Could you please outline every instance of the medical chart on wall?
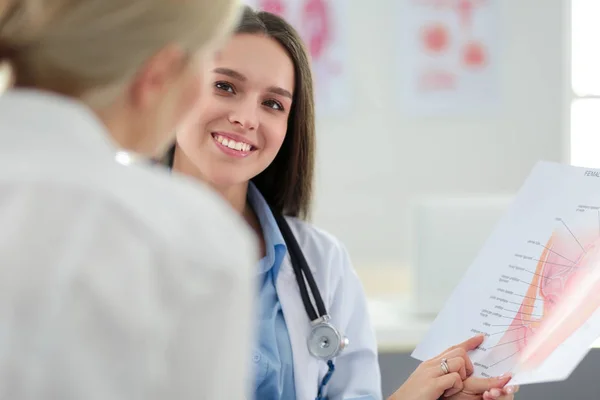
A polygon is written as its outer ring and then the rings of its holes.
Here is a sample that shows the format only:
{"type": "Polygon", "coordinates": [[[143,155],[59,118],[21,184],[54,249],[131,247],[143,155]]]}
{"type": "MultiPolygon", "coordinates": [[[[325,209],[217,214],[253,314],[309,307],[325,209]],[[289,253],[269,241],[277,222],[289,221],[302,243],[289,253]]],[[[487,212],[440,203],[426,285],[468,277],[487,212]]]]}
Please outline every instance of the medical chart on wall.
{"type": "Polygon", "coordinates": [[[600,335],[600,171],[540,161],[535,167],[517,195],[514,202],[499,222],[463,278],[412,355],[419,360],[426,360],[436,356],[447,348],[477,334],[485,334],[485,340],[479,348],[470,353],[476,376],[493,377],[511,371],[515,376],[510,384],[525,384],[564,380],[571,374],[600,335]]]}
{"type": "Polygon", "coordinates": [[[398,41],[398,65],[401,77],[401,90],[402,108],[412,115],[423,116],[456,115],[475,115],[492,111],[499,105],[500,87],[499,65],[501,61],[499,51],[499,0],[400,0],[399,4],[398,41]]]}
{"type": "Polygon", "coordinates": [[[345,65],[346,55],[346,30],[344,13],[348,0],[244,0],[244,2],[256,9],[268,11],[283,17],[300,33],[310,53],[315,82],[315,93],[316,111],[318,115],[323,116],[345,112],[349,106],[350,91],[348,71],[345,65]]]}

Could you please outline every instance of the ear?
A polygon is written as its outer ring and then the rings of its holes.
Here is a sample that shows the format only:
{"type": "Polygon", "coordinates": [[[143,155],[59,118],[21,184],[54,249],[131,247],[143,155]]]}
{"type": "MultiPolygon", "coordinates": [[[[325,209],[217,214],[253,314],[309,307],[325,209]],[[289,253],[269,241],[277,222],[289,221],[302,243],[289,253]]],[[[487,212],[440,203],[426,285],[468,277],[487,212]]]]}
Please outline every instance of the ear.
{"type": "Polygon", "coordinates": [[[151,108],[160,101],[162,97],[166,96],[172,85],[176,83],[178,79],[184,71],[187,60],[186,54],[183,50],[176,46],[169,46],[162,49],[148,60],[137,73],[130,87],[130,94],[131,103],[134,108],[143,109],[151,108]]]}

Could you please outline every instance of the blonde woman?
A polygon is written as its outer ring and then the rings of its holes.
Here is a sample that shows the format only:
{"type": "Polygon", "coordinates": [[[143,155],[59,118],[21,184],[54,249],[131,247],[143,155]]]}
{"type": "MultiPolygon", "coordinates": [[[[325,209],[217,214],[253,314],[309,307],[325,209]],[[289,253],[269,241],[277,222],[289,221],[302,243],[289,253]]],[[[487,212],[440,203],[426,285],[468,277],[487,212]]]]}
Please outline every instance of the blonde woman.
{"type": "Polygon", "coordinates": [[[235,23],[238,7],[234,0],[9,0],[0,3],[0,64],[10,73],[12,88],[0,95],[0,399],[100,399],[104,400],[163,399],[239,399],[245,397],[250,338],[247,334],[252,313],[251,270],[256,259],[255,241],[249,229],[208,189],[143,165],[125,165],[133,153],[140,157],[159,155],[173,139],[172,132],[191,115],[203,84],[204,65],[235,23]]]}

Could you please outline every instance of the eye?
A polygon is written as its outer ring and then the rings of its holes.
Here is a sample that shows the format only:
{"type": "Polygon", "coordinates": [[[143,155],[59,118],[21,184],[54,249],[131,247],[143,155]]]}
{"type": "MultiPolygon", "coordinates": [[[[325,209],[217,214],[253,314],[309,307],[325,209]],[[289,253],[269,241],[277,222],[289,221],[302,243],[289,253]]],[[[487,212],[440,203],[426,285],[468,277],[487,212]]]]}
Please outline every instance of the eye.
{"type": "Polygon", "coordinates": [[[235,88],[230,83],[222,81],[221,81],[214,83],[215,88],[221,91],[223,91],[229,93],[235,94],[235,88]]]}
{"type": "Polygon", "coordinates": [[[274,110],[279,111],[284,111],[284,108],[281,103],[275,100],[268,100],[263,103],[263,104],[268,107],[274,110]]]}

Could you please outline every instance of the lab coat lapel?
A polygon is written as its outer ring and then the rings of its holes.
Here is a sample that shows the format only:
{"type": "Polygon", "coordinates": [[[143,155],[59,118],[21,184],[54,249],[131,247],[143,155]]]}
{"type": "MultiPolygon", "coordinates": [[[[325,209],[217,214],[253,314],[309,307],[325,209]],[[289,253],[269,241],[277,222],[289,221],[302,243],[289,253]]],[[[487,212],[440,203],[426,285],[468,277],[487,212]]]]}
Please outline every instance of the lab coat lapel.
{"type": "Polygon", "coordinates": [[[296,400],[314,400],[317,394],[319,369],[318,364],[318,360],[310,355],[307,346],[307,339],[310,332],[310,321],[308,317],[301,298],[299,290],[289,257],[287,254],[283,261],[276,284],[276,288],[288,330],[292,349],[295,387],[296,393],[296,400]]]}

